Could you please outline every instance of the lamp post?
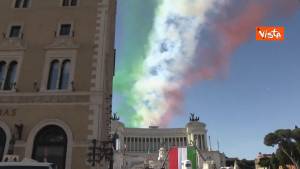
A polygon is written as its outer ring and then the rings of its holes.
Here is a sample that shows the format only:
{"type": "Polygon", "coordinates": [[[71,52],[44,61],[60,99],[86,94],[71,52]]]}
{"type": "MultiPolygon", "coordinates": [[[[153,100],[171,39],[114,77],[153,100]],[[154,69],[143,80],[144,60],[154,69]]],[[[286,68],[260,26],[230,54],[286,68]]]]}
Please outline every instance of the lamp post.
{"type": "Polygon", "coordinates": [[[14,153],[14,148],[16,140],[15,136],[13,133],[11,140],[9,142],[8,154],[11,155],[15,154],[14,153]]]}
{"type": "Polygon", "coordinates": [[[87,160],[90,164],[90,165],[94,167],[95,166],[101,162],[104,158],[104,160],[109,162],[109,169],[113,169],[113,141],[99,141],[95,139],[91,140],[92,144],[89,148],[88,146],[89,153],[87,154],[88,156],[88,160],[87,160]]]}

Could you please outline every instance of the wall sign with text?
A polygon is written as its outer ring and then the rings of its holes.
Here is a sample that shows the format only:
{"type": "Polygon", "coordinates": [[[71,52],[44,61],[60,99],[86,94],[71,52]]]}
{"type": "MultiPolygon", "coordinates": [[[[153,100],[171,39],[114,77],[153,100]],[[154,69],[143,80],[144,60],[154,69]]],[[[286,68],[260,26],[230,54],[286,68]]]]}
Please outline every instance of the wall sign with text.
{"type": "Polygon", "coordinates": [[[3,117],[8,116],[9,118],[9,116],[13,117],[17,115],[16,114],[17,110],[13,108],[9,109],[10,108],[0,108],[0,117],[3,117]]]}

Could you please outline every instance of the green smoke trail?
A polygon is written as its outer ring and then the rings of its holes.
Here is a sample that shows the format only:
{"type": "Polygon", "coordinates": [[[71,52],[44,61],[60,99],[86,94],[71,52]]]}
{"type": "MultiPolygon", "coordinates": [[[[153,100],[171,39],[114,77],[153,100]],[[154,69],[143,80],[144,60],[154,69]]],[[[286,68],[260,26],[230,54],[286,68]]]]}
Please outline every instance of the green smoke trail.
{"type": "Polygon", "coordinates": [[[155,14],[155,10],[158,5],[158,0],[152,0],[146,1],[142,0],[120,0],[118,6],[118,20],[120,32],[119,36],[116,43],[118,44],[117,57],[116,73],[114,78],[114,82],[113,89],[115,93],[120,95],[123,97],[123,101],[117,106],[117,111],[123,119],[125,119],[127,126],[138,126],[143,117],[138,116],[134,109],[131,106],[136,104],[140,99],[133,95],[130,90],[138,78],[143,75],[143,63],[145,55],[148,49],[148,38],[151,31],[153,25],[153,21],[155,14]]]}

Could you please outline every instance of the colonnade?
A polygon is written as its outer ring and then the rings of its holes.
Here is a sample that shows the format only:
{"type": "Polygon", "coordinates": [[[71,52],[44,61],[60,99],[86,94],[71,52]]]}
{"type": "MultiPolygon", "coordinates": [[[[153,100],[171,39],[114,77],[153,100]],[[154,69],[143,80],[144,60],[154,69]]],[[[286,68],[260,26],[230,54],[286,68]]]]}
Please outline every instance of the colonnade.
{"type": "Polygon", "coordinates": [[[161,146],[162,147],[169,148],[174,146],[183,147],[187,146],[187,138],[185,137],[125,137],[124,139],[124,143],[126,146],[126,150],[130,152],[149,152],[149,153],[153,152],[157,152],[161,146]]]}
{"type": "Polygon", "coordinates": [[[194,140],[196,143],[197,147],[201,150],[207,150],[207,146],[206,139],[204,134],[196,134],[198,135],[194,135],[194,140]]]}

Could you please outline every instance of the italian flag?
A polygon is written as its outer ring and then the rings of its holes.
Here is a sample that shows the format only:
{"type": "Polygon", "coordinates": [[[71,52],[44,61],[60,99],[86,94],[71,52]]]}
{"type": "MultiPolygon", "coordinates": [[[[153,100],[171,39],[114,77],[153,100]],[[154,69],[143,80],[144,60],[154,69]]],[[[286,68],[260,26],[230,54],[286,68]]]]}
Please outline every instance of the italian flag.
{"type": "Polygon", "coordinates": [[[196,169],[197,167],[197,162],[196,158],[197,156],[196,149],[192,147],[185,147],[181,148],[175,147],[169,150],[168,158],[169,162],[169,169],[182,169],[183,167],[181,163],[185,160],[190,160],[192,164],[192,169],[196,169]]]}

